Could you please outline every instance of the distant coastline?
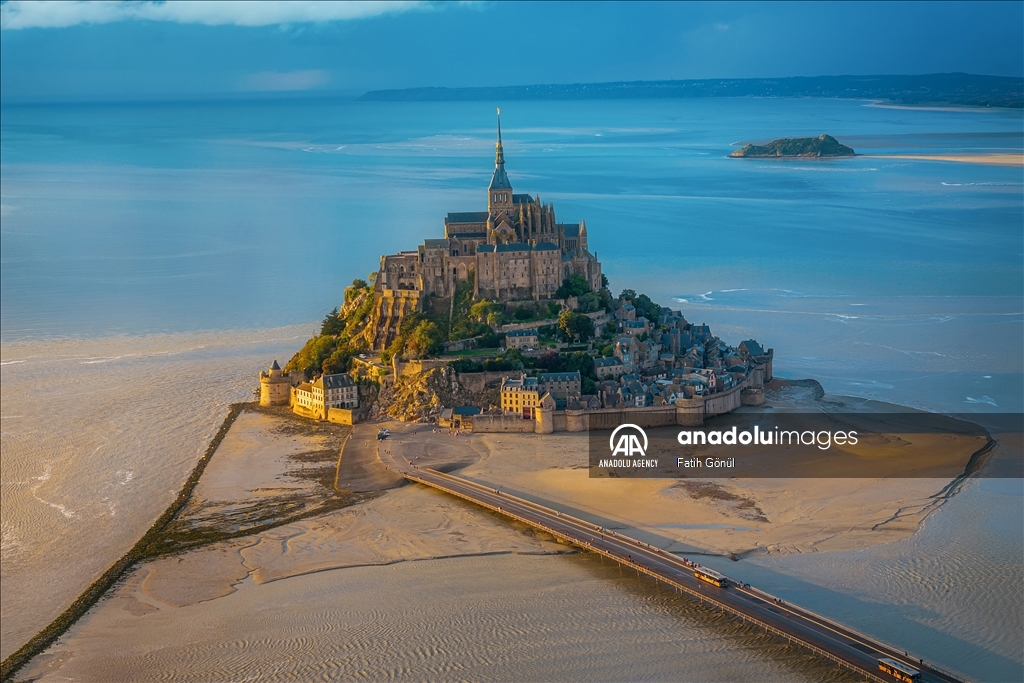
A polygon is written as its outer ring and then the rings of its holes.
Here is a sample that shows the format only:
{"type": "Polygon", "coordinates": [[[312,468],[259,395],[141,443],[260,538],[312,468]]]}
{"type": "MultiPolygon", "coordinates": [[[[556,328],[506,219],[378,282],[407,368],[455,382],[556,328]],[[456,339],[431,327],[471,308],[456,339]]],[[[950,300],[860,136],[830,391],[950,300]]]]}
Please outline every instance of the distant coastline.
{"type": "Polygon", "coordinates": [[[451,88],[433,87],[368,91],[358,101],[390,101],[394,102],[439,101],[579,100],[616,99],[739,97],[804,98],[834,98],[875,100],[875,106],[886,105],[924,107],[1000,108],[1024,109],[1024,79],[1020,78],[954,73],[920,75],[837,76],[795,77],[769,79],[706,79],[560,84],[539,84],[519,86],[451,88]]]}

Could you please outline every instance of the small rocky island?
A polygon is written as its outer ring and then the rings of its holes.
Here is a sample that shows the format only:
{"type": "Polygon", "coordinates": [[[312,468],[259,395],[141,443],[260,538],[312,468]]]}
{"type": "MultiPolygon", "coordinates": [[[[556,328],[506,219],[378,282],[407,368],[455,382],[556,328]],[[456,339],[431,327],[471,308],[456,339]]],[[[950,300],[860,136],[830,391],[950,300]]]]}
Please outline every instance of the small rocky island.
{"type": "Polygon", "coordinates": [[[754,157],[799,158],[834,157],[842,157],[855,156],[855,151],[851,148],[840,143],[830,135],[823,134],[815,138],[784,138],[773,141],[765,145],[759,145],[747,144],[742,148],[733,152],[728,156],[737,158],[754,157]]]}

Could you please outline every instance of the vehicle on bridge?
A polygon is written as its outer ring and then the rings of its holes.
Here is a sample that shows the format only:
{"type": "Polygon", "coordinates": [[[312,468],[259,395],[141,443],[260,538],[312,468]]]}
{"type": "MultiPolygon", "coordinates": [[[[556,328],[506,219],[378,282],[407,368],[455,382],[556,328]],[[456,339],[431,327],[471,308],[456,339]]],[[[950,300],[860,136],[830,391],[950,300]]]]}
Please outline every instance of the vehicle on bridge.
{"type": "Polygon", "coordinates": [[[878,661],[878,666],[881,671],[888,674],[898,680],[907,683],[919,683],[922,679],[921,673],[917,670],[890,658],[880,658],[878,661]]]}
{"type": "Polygon", "coordinates": [[[728,587],[728,579],[724,575],[712,570],[704,568],[695,568],[693,571],[696,578],[719,587],[724,588],[728,587]]]}

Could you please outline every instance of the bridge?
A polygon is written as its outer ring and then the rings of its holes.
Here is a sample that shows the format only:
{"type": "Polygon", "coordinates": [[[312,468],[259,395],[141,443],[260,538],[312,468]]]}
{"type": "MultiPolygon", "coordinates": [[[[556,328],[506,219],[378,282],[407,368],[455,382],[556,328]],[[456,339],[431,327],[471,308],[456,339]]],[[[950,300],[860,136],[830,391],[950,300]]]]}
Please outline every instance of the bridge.
{"type": "Polygon", "coordinates": [[[605,557],[734,617],[783,638],[874,682],[887,683],[898,680],[879,670],[878,658],[890,658],[920,671],[922,682],[962,683],[963,679],[836,622],[743,583],[729,580],[729,588],[719,587],[696,578],[694,570],[700,566],[684,558],[542,505],[467,479],[417,465],[387,448],[378,448],[378,456],[384,464],[409,481],[416,482],[470,502],[550,534],[564,542],[605,557]]]}

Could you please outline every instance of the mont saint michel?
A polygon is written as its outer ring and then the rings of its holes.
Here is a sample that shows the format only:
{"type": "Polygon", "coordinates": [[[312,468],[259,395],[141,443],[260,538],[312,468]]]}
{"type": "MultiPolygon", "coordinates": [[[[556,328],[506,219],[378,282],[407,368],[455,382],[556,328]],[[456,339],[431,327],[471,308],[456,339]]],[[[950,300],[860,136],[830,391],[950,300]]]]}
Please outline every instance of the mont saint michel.
{"type": "Polygon", "coordinates": [[[382,351],[393,341],[404,317],[413,311],[421,311],[426,297],[454,298],[460,283],[473,282],[473,299],[489,298],[501,302],[525,299],[544,301],[555,299],[560,286],[574,275],[580,276],[592,291],[603,289],[601,267],[596,255],[589,252],[585,222],[559,223],[552,204],[543,204],[539,196],[515,192],[506,172],[499,117],[495,155],[495,166],[486,194],[487,211],[449,212],[444,220],[444,238],[426,240],[417,250],[382,256],[374,290],[374,331],[371,348],[382,351]]]}
{"type": "Polygon", "coordinates": [[[1020,432],[997,421],[1021,413],[1022,125],[1020,103],[1020,4],[817,5],[814,12],[748,5],[480,4],[213,3],[6,3],[2,4],[2,391],[0,680],[610,680],[893,680],[894,662],[933,680],[1022,680],[1020,432]],[[828,420],[832,446],[679,444],[680,432],[822,431],[828,420]],[[742,145],[826,134],[857,152],[845,157],[727,156],[742,145]],[[361,91],[428,85],[506,87],[512,82],[580,85],[467,93],[442,102],[358,95],[361,91]],[[793,63],[825,73],[889,73],[903,76],[760,82],[756,92],[730,80],[756,69],[791,77],[793,63]],[[598,472],[589,457],[611,458],[612,423],[644,429],[629,432],[630,465],[598,472]],[[794,642],[836,634],[831,651],[861,673],[794,642]],[[914,69],[1009,75],[923,78],[914,69]],[[830,466],[839,460],[870,465],[856,477],[830,466]],[[314,19],[338,11],[384,14],[336,21],[314,19]],[[495,49],[501,26],[528,29],[495,49]],[[962,88],[965,98],[938,96],[937,81],[962,88]],[[845,27],[849,41],[832,40],[820,27],[845,27]],[[651,82],[690,74],[701,83],[651,82]],[[288,24],[251,25],[269,14],[288,24]],[[944,430],[921,430],[923,416],[944,430]]]}

